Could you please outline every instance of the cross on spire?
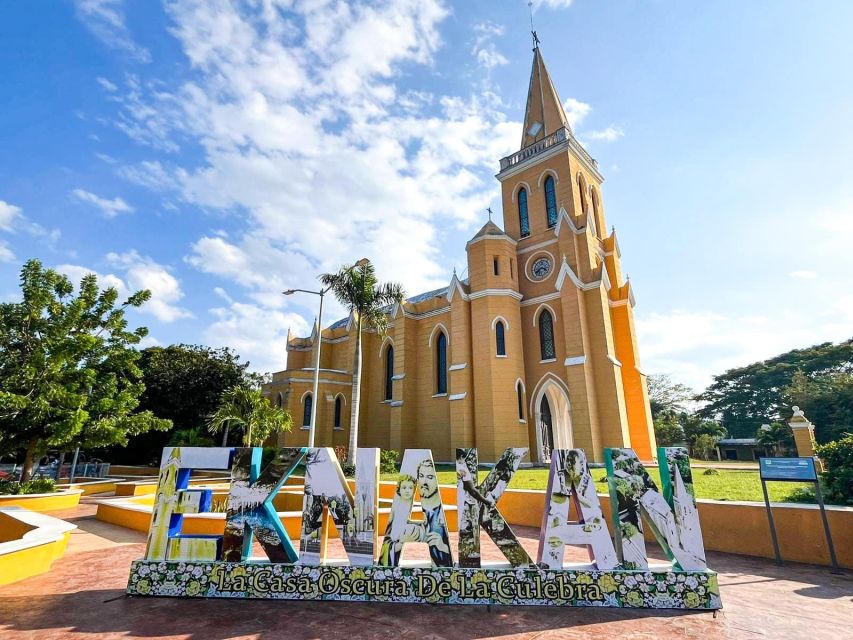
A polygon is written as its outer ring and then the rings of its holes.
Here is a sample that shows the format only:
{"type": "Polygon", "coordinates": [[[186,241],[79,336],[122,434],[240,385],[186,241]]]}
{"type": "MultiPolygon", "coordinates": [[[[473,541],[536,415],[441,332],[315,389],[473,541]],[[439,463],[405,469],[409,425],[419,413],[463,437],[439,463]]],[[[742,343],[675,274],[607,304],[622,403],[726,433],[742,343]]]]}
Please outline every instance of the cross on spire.
{"type": "Polygon", "coordinates": [[[534,26],[533,15],[533,1],[531,0],[528,3],[530,14],[530,22],[531,32],[533,40],[534,49],[538,48],[540,41],[534,26]]]}
{"type": "Polygon", "coordinates": [[[490,223],[492,220],[492,214],[493,212],[491,207],[489,206],[487,209],[489,221],[490,223]]]}

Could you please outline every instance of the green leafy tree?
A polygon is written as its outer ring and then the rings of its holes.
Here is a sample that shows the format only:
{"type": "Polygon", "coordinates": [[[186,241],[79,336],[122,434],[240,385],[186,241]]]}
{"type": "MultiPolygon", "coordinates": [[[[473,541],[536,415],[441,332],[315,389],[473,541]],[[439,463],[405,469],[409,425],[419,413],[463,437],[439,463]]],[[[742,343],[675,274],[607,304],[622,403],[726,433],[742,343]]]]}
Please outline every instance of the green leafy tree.
{"type": "Polygon", "coordinates": [[[696,394],[694,390],[683,384],[674,382],[668,374],[652,374],[647,377],[648,391],[651,411],[653,418],[664,412],[676,413],[685,411],[688,405],[696,394]]]}
{"type": "Polygon", "coordinates": [[[379,283],[376,277],[374,268],[368,259],[357,264],[355,268],[346,267],[335,273],[325,273],[319,278],[324,286],[329,287],[337,299],[355,315],[356,325],[356,341],[353,367],[354,373],[353,377],[351,405],[350,435],[348,451],[348,462],[355,465],[358,437],[362,357],[362,330],[369,327],[381,336],[387,333],[387,306],[396,303],[401,303],[405,297],[402,285],[395,283],[379,283]]]}
{"type": "Polygon", "coordinates": [[[229,429],[238,429],[243,433],[243,446],[254,446],[262,444],[269,437],[277,433],[290,430],[292,426],[292,418],[287,410],[273,406],[263,395],[260,387],[253,387],[243,384],[239,384],[223,393],[218,408],[210,418],[208,426],[212,433],[224,432],[223,445],[227,442],[229,429]]]}
{"type": "Polygon", "coordinates": [[[23,266],[20,277],[22,301],[0,304],[0,453],[24,451],[22,482],[31,477],[35,461],[50,448],[95,447],[127,443],[128,437],[153,429],[168,429],[170,421],[156,418],[150,411],[136,411],[144,388],[138,363],[140,353],[133,347],[148,333],[145,327],[129,330],[125,314],[126,308],[141,307],[150,297],[149,290],[138,291],[117,307],[118,293],[112,286],[100,291],[95,275],[90,274],[82,278],[77,294],[68,277],[44,267],[38,260],[30,260],[23,266]]]}
{"type": "MultiPolygon", "coordinates": [[[[714,382],[696,399],[706,403],[699,412],[700,417],[719,420],[734,437],[751,437],[762,424],[785,419],[791,416],[790,406],[795,403],[804,408],[808,406],[808,402],[791,403],[789,392],[796,373],[800,372],[811,380],[842,374],[853,374],[853,338],[838,344],[825,343],[802,349],[796,349],[767,360],[727,371],[714,377],[714,382]]],[[[851,409],[850,404],[846,404],[845,412],[849,419],[851,409]]],[[[822,436],[816,434],[819,440],[825,441],[822,436]]],[[[821,423],[815,422],[821,430],[821,423]]],[[[848,402],[852,395],[847,395],[848,402]]]]}
{"type": "Polygon", "coordinates": [[[685,435],[682,427],[679,421],[679,415],[672,411],[661,411],[654,419],[653,423],[656,440],[660,446],[671,446],[685,441],[685,435]]]}
{"type": "MultiPolygon", "coordinates": [[[[680,414],[678,419],[681,427],[684,433],[684,437],[691,451],[694,455],[698,455],[697,449],[700,446],[696,444],[702,436],[709,436],[713,441],[712,450],[720,439],[726,437],[728,431],[720,424],[712,420],[706,420],[695,414],[689,414],[685,412],[680,414]]],[[[701,441],[703,446],[707,446],[709,440],[706,438],[701,441]]]]}
{"type": "Polygon", "coordinates": [[[716,436],[706,433],[702,433],[695,438],[692,447],[694,456],[704,460],[710,459],[720,438],[716,436]]]}
{"type": "Polygon", "coordinates": [[[792,432],[789,426],[780,422],[772,422],[774,423],[762,425],[757,431],[755,435],[757,443],[763,446],[767,452],[774,456],[782,455],[785,448],[792,446],[794,441],[792,432]]]}
{"type": "Polygon", "coordinates": [[[818,443],[826,443],[842,439],[846,433],[853,432],[853,374],[846,372],[833,372],[821,375],[808,375],[799,369],[793,375],[791,384],[783,391],[786,397],[786,407],[799,406],[811,422],[815,424],[815,438],[818,443]]]}
{"type": "Polygon", "coordinates": [[[196,427],[191,429],[181,429],[173,432],[168,442],[169,446],[184,447],[201,447],[214,446],[215,442],[209,435],[200,428],[196,427]]]}
{"type": "MultiPolygon", "coordinates": [[[[261,381],[259,375],[247,371],[248,362],[243,363],[237,354],[226,348],[214,349],[206,346],[178,344],[164,347],[157,346],[144,349],[138,365],[142,371],[145,390],[141,396],[139,410],[149,410],[158,417],[171,420],[175,431],[198,429],[205,429],[210,415],[217,410],[222,393],[238,384],[258,385],[261,381]]],[[[159,458],[164,446],[170,443],[173,432],[150,432],[131,439],[127,447],[112,449],[108,457],[115,462],[131,464],[148,463],[159,458]]]]}

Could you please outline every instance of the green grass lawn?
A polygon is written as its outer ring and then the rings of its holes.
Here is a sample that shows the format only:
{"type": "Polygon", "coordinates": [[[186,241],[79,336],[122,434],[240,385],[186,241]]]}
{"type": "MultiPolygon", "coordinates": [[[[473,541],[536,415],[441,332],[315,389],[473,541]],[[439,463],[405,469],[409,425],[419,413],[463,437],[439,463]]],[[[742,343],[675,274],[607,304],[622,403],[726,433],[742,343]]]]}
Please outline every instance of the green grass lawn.
{"type": "MultiPolygon", "coordinates": [[[[718,469],[718,475],[704,475],[705,469],[693,468],[694,486],[697,498],[721,500],[764,502],[758,471],[742,471],[718,469]]],[[[545,490],[548,474],[548,469],[521,469],[515,474],[508,488],[519,489],[530,489],[545,490]]],[[[771,501],[781,502],[796,489],[811,486],[805,483],[772,482],[767,485],[771,501]]],[[[438,465],[439,483],[444,484],[456,484],[456,476],[454,468],[449,465],[438,465]]],[[[598,493],[607,493],[607,484],[601,480],[607,476],[604,468],[594,468],[591,472],[598,485],[598,493]]],[[[649,473],[661,489],[659,472],[657,468],[650,468],[649,473]]],[[[382,480],[397,480],[397,474],[382,474],[382,480]]],[[[487,474],[488,470],[480,470],[479,475],[481,481],[487,474]]]]}

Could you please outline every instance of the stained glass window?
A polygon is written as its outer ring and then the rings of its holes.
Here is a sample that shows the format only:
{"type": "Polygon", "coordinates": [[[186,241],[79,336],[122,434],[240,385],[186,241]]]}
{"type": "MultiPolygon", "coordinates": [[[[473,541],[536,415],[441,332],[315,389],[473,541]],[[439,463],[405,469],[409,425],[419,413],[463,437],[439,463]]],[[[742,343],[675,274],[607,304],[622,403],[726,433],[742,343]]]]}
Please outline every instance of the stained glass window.
{"type": "Polygon", "coordinates": [[[546,309],[541,312],[539,319],[539,331],[540,337],[541,359],[546,360],[555,358],[554,336],[553,319],[550,312],[546,309]]]}
{"type": "Polygon", "coordinates": [[[310,426],[313,399],[312,394],[308,393],[305,397],[304,403],[303,420],[303,426],[310,426]]]}
{"type": "Polygon", "coordinates": [[[496,352],[498,356],[505,356],[506,352],[504,326],[503,322],[497,322],[495,327],[496,345],[496,352]]]}
{"type": "Polygon", "coordinates": [[[545,190],[547,221],[549,228],[555,226],[557,222],[557,209],[554,177],[549,175],[546,179],[544,184],[545,190]]]}
{"type": "Polygon", "coordinates": [[[527,194],[526,190],[522,188],[518,193],[518,209],[520,229],[520,234],[522,238],[530,235],[528,211],[527,194]]]}
{"type": "Polygon", "coordinates": [[[436,358],[437,380],[437,389],[436,393],[441,394],[447,393],[447,343],[446,336],[440,332],[437,339],[436,358]]]}
{"type": "Polygon", "coordinates": [[[391,400],[392,398],[394,367],[394,352],[393,347],[389,345],[386,351],[385,386],[385,400],[391,400]]]}

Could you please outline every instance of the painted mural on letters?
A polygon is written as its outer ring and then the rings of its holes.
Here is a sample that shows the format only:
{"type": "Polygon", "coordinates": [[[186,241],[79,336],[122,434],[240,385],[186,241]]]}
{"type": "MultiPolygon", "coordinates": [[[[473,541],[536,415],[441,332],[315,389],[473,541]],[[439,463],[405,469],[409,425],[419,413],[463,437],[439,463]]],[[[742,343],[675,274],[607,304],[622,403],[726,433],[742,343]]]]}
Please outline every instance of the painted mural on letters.
{"type": "Polygon", "coordinates": [[[518,540],[500,510],[500,500],[527,450],[509,448],[479,483],[477,449],[456,449],[456,504],[444,505],[436,465],[429,449],[406,450],[389,509],[379,507],[378,449],[360,449],[354,481],[346,479],[331,448],[282,448],[265,468],[261,468],[261,448],[166,448],[164,452],[145,557],[132,563],[127,591],[130,595],[409,602],[461,604],[505,604],[702,609],[721,608],[716,573],[707,569],[688,460],[683,449],[658,449],[663,494],[630,449],[605,450],[617,545],[612,544],[583,450],[553,450],[536,563],[518,540]],[[193,536],[182,533],[183,515],[211,510],[211,490],[188,487],[192,469],[231,469],[231,480],[223,536],[193,536]],[[290,492],[303,474],[303,510],[297,550],[283,526],[284,514],[277,513],[273,500],[290,477],[290,492]],[[673,562],[671,566],[649,568],[642,536],[644,518],[673,562]],[[481,566],[480,537],[484,531],[508,560],[481,566]],[[331,523],[341,536],[347,559],[328,559],[326,545],[331,523]],[[565,564],[563,551],[566,545],[587,545],[590,564],[565,564]],[[419,564],[403,559],[407,543],[428,546],[431,562],[419,564]],[[459,535],[452,546],[447,513],[456,511],[459,535]],[[258,541],[267,558],[251,558],[253,541],[258,541]],[[381,545],[377,539],[380,517],[388,516],[381,545]]]}

